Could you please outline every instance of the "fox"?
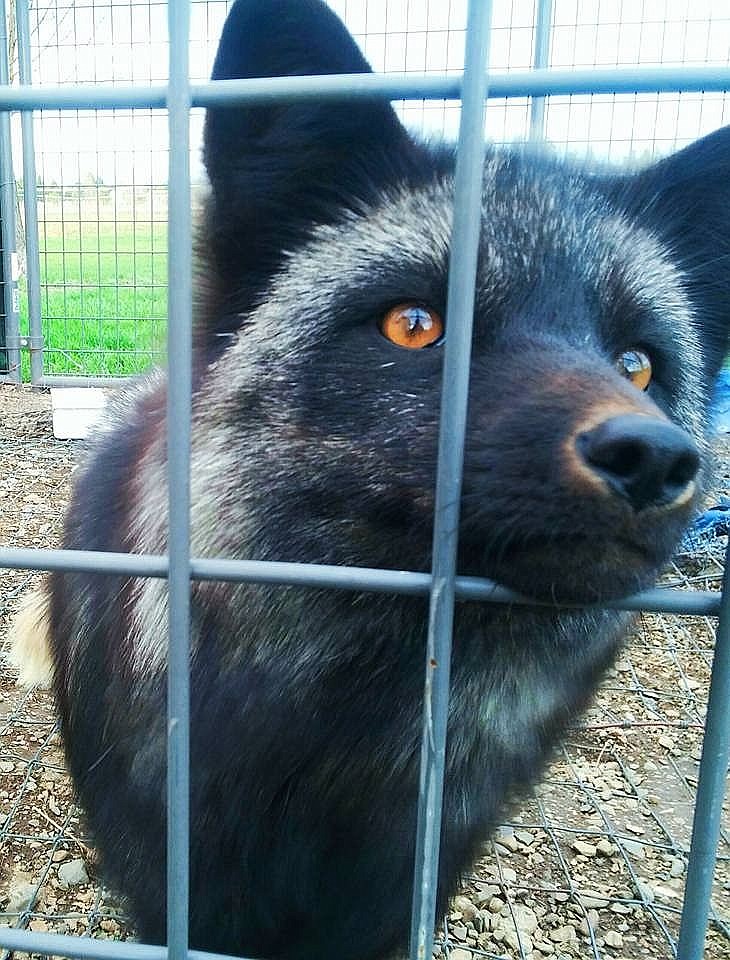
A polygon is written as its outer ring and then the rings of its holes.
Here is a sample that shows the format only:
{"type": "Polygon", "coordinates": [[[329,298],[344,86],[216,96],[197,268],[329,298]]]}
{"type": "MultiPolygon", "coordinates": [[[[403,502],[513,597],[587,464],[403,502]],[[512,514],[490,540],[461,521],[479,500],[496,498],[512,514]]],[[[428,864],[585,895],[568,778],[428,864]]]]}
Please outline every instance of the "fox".
{"type": "MultiPolygon", "coordinates": [[[[459,573],[493,580],[531,599],[527,605],[458,601],[455,608],[437,902],[440,912],[510,804],[537,781],[567,725],[584,710],[620,648],[632,615],[601,605],[654,584],[706,491],[711,471],[708,405],[728,347],[730,308],[730,126],[640,169],[596,167],[523,146],[486,146],[458,550],[459,573]]],[[[196,243],[191,471],[191,548],[194,556],[429,571],[454,193],[455,146],[419,140],[402,125],[389,101],[375,97],[210,106],[205,120],[203,154],[209,185],[196,243]]],[[[319,588],[197,580],[191,583],[190,945],[195,949],[276,960],[377,960],[398,954],[407,944],[412,899],[428,598],[319,588]]],[[[66,761],[96,845],[104,880],[124,896],[141,941],[165,942],[167,590],[163,580],[58,570],[29,601],[15,628],[13,658],[29,680],[49,677],[58,707],[66,761]]],[[[153,372],[121,394],[76,479],[63,534],[64,548],[163,554],[167,547],[165,400],[170,372],[153,372]]],[[[366,73],[371,69],[340,19],[320,0],[235,0],[223,28],[212,79],[366,73]]]]}

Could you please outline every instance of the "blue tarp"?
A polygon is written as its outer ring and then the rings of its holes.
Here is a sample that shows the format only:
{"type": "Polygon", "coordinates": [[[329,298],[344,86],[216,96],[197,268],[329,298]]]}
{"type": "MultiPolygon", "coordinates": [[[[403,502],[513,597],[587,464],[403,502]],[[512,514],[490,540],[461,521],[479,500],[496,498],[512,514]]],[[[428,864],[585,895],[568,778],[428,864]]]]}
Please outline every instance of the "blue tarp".
{"type": "MultiPolygon", "coordinates": [[[[713,547],[717,548],[721,545],[713,543],[720,537],[727,536],[730,532],[730,497],[720,496],[713,506],[701,513],[693,522],[682,541],[679,549],[679,553],[693,553],[713,547]]],[[[730,368],[726,367],[721,370],[716,383],[711,409],[712,426],[716,434],[730,434],[730,368]]]]}

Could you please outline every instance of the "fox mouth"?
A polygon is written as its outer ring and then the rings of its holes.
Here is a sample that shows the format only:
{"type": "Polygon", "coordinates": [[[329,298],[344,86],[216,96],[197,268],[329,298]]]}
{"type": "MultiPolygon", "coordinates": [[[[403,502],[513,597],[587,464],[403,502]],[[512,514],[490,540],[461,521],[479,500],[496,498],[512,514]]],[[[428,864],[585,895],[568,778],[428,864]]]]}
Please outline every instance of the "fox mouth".
{"type": "Polygon", "coordinates": [[[469,562],[469,571],[487,577],[512,590],[541,602],[591,605],[628,596],[652,585],[662,566],[669,558],[672,549],[657,549],[659,545],[645,543],[626,536],[616,536],[608,540],[578,534],[569,536],[544,536],[514,542],[482,554],[476,566],[469,562]]]}

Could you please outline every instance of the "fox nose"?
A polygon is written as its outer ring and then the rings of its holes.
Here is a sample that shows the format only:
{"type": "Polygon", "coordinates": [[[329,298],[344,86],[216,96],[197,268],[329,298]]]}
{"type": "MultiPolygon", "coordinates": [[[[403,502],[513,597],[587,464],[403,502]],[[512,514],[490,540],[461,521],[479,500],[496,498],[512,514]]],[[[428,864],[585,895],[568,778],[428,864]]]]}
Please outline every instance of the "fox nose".
{"type": "Polygon", "coordinates": [[[691,437],[679,427],[669,422],[654,417],[634,414],[623,414],[608,419],[576,438],[576,447],[585,464],[608,485],[613,492],[629,501],[636,512],[650,506],[656,507],[686,501],[694,491],[694,480],[699,468],[700,460],[698,451],[691,437]]]}

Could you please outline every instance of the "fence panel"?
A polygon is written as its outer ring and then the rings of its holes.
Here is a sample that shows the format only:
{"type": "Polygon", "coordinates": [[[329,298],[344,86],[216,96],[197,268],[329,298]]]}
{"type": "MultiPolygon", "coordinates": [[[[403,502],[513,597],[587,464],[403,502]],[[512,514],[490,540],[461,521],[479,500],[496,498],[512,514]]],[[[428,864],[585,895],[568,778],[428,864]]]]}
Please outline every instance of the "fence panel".
{"type": "MultiPolygon", "coordinates": [[[[191,560],[189,555],[190,287],[190,156],[188,110],[214,94],[206,87],[189,88],[186,48],[192,77],[209,55],[208,39],[187,44],[188,5],[182,1],[170,7],[171,46],[163,39],[166,5],[134,2],[87,5],[68,3],[31,7],[31,36],[36,38],[33,82],[69,84],[72,99],[79,83],[113,84],[121,80],[141,81],[151,89],[168,78],[160,64],[170,59],[169,118],[156,107],[115,107],[113,93],[102,110],[43,107],[34,123],[39,162],[37,181],[24,187],[38,204],[40,232],[40,302],[46,373],[119,374],[145,366],[160,355],[168,308],[178,321],[167,330],[169,361],[174,373],[169,413],[171,543],[169,558],[150,558],[0,549],[0,566],[69,570],[75,563],[110,572],[124,570],[169,578],[171,599],[170,742],[170,807],[175,811],[170,837],[170,952],[178,958],[185,954],[187,896],[184,884],[186,820],[187,607],[190,575],[352,587],[369,579],[357,571],[283,569],[275,565],[191,560]],[[168,216],[171,257],[168,276],[168,216]]],[[[676,145],[726,120],[728,71],[709,94],[559,94],[546,100],[544,118],[548,139],[579,153],[600,145],[603,155],[639,158],[676,145]],[[649,138],[642,118],[653,114],[658,124],[649,138]],[[630,116],[631,136],[623,132],[630,116]]],[[[685,47],[674,46],[674,13],[656,22],[601,19],[599,4],[590,22],[562,19],[590,6],[555,2],[550,64],[562,66],[565,48],[584,49],[586,36],[593,38],[593,59],[584,66],[652,62],[643,38],[651,36],[651,53],[668,60],[728,63],[727,51],[715,50],[711,27],[729,18],[709,13],[685,16],[685,47]],[[704,49],[704,57],[689,56],[690,37],[704,49]],[[661,50],[648,26],[664,25],[661,50]],[[629,36],[637,54],[622,53],[623,36],[629,36]]],[[[375,29],[366,12],[382,5],[343,4],[345,18],[361,18],[359,34],[369,58],[388,69],[460,75],[467,33],[464,4],[451,4],[452,20],[444,20],[445,5],[406,4],[405,30],[394,30],[394,8],[385,3],[392,29],[375,29]],[[423,67],[412,65],[413,48],[426,59],[423,67]]],[[[702,948],[708,893],[707,864],[720,823],[718,789],[727,768],[728,738],[722,710],[726,694],[728,626],[723,612],[710,711],[712,721],[701,784],[695,850],[687,901],[692,906],[679,941],[680,960],[692,960],[702,948]]],[[[434,601],[431,637],[450,635],[450,609],[460,590],[503,602],[515,600],[486,582],[458,583],[446,531],[436,528],[436,552],[445,558],[432,576],[414,580],[376,570],[380,589],[411,587],[421,593],[438,581],[438,603],[434,601]]],[[[495,4],[492,45],[493,66],[528,66],[545,54],[535,53],[533,4],[495,4]]],[[[159,958],[165,951],[141,946],[60,940],[47,934],[0,931],[0,943],[9,948],[79,956],[159,958]]],[[[531,127],[528,95],[489,104],[486,127],[507,139],[517,128],[524,139],[531,127]]],[[[443,430],[437,496],[452,505],[458,502],[459,436],[443,430]]],[[[448,348],[454,370],[454,396],[445,398],[444,413],[451,421],[465,396],[467,369],[463,345],[448,348]]],[[[226,3],[191,0],[192,36],[220,27],[226,3]]],[[[429,902],[417,892],[413,958],[431,950],[429,902]]],[[[637,887],[639,903],[653,918],[673,953],[678,942],[661,909],[637,887]]],[[[481,137],[473,137],[476,106],[465,109],[460,157],[478,158],[481,137]]],[[[683,612],[717,613],[717,596],[679,596],[668,604],[683,612]]],[[[402,107],[403,115],[427,128],[434,118],[431,99],[402,107]]],[[[435,107],[437,125],[448,127],[461,117],[461,107],[448,97],[435,107]]],[[[427,762],[421,811],[439,795],[438,773],[430,782],[427,762]]],[[[455,276],[450,299],[462,295],[462,310],[470,314],[466,265],[460,289],[455,276]]],[[[435,869],[435,844],[422,834],[425,872],[435,869]]],[[[471,9],[474,33],[488,5],[472,0],[471,9]]],[[[447,698],[442,688],[434,718],[443,730],[447,698]]],[[[540,822],[547,834],[556,833],[546,814],[540,822]]],[[[655,594],[633,601],[645,610],[655,594]]],[[[592,956],[600,956],[597,940],[590,934],[592,956]]],[[[679,70],[667,84],[683,85],[679,70]]],[[[576,781],[589,797],[592,793],[576,773],[576,781]]],[[[281,97],[296,95],[296,82],[281,97]]],[[[667,828],[668,846],[677,846],[667,828]]]]}

